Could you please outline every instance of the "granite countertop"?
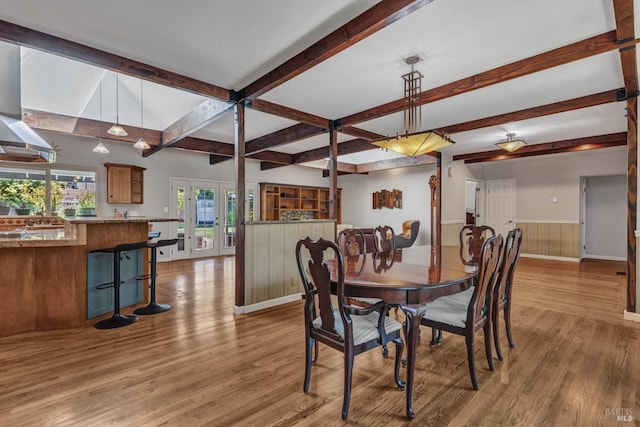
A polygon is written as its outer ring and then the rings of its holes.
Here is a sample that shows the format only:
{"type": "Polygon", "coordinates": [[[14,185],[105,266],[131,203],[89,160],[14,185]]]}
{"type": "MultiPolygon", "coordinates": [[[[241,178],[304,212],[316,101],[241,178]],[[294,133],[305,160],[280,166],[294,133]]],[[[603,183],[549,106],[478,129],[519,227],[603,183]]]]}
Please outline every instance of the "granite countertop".
{"type": "Polygon", "coordinates": [[[66,232],[64,228],[35,229],[21,228],[15,230],[0,232],[0,248],[31,247],[60,246],[74,246],[78,245],[78,239],[70,233],[66,232]]]}
{"type": "Polygon", "coordinates": [[[66,220],[72,224],[98,224],[119,223],[123,223],[130,222],[128,223],[153,222],[167,222],[178,221],[178,219],[172,218],[149,217],[141,216],[130,216],[126,218],[122,217],[110,217],[101,216],[97,217],[79,217],[66,220]]]}

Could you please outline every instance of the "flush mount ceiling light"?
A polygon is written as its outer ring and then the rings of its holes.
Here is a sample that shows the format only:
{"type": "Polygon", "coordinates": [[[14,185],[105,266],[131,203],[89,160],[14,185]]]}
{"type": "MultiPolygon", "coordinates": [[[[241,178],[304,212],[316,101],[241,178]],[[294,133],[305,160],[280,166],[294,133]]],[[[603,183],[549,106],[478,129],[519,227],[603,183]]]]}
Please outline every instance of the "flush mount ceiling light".
{"type": "Polygon", "coordinates": [[[144,129],[143,120],[143,81],[144,80],[140,79],[140,94],[141,92],[140,100],[141,122],[140,133],[140,137],[138,141],[134,144],[134,147],[140,149],[149,149],[151,148],[149,144],[144,140],[143,133],[143,127],[144,129]]]}
{"type": "Polygon", "coordinates": [[[116,123],[106,132],[109,134],[114,136],[123,137],[129,135],[126,131],[119,123],[119,73],[116,73],[116,123]]]}
{"type": "Polygon", "coordinates": [[[496,143],[496,145],[506,151],[511,152],[515,151],[521,148],[527,144],[523,138],[516,138],[515,133],[506,133],[507,139],[503,141],[496,143]]]}
{"type": "Polygon", "coordinates": [[[100,137],[98,145],[92,149],[93,152],[101,154],[106,154],[110,152],[102,142],[102,78],[100,81],[99,93],[100,103],[100,137]]]}
{"type": "Polygon", "coordinates": [[[403,60],[406,64],[411,66],[411,70],[409,73],[402,75],[404,82],[404,98],[406,107],[404,111],[404,115],[403,130],[402,134],[397,134],[395,138],[391,137],[376,141],[372,141],[373,145],[411,157],[417,156],[439,150],[453,143],[449,136],[443,132],[436,130],[424,131],[420,131],[422,118],[421,111],[421,82],[423,75],[418,71],[414,69],[414,65],[420,61],[420,57],[416,54],[403,60]]]}

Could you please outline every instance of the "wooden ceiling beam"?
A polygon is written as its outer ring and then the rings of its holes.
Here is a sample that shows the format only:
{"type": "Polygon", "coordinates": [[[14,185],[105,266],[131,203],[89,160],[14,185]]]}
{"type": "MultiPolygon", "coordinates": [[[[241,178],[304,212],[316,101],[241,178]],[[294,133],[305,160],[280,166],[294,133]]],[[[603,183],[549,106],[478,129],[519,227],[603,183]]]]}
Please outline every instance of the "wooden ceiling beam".
{"type": "Polygon", "coordinates": [[[347,126],[339,129],[339,132],[352,136],[370,141],[380,140],[386,138],[386,136],[382,135],[362,129],[352,126],[347,126]]]}
{"type": "MultiPolygon", "coordinates": [[[[298,164],[324,159],[329,157],[329,146],[325,146],[299,153],[293,155],[293,163],[298,164]]],[[[338,144],[338,156],[345,155],[368,150],[372,147],[368,141],[361,139],[353,139],[355,140],[346,141],[338,144]]]]}
{"type": "Polygon", "coordinates": [[[163,149],[171,146],[182,139],[229,113],[233,110],[233,105],[212,99],[207,99],[193,110],[162,131],[161,143],[149,150],[144,151],[143,156],[148,157],[163,149]]]}
{"type": "Polygon", "coordinates": [[[287,153],[283,153],[274,151],[264,151],[245,156],[257,160],[261,160],[270,163],[279,164],[283,166],[290,165],[292,162],[292,155],[287,153]]]}
{"type": "MultiPolygon", "coordinates": [[[[610,31],[546,52],[508,64],[428,90],[422,92],[420,98],[420,104],[430,103],[502,82],[572,62],[615,49],[619,47],[616,43],[616,31],[610,31]]],[[[350,126],[376,118],[403,111],[405,107],[405,102],[403,98],[339,119],[343,126],[350,126]]]]}
{"type": "Polygon", "coordinates": [[[219,163],[233,158],[233,157],[218,155],[214,154],[210,154],[209,157],[209,165],[214,165],[219,163]]]}
{"type": "MultiPolygon", "coordinates": [[[[343,162],[337,162],[337,172],[340,174],[356,174],[356,165],[354,164],[343,162]]],[[[328,172],[329,168],[328,161],[326,160],[317,160],[315,161],[307,162],[298,166],[300,166],[323,170],[328,172]]]]}
{"type": "Polygon", "coordinates": [[[166,70],[104,51],[68,40],[41,32],[6,21],[0,20],[0,40],[51,53],[71,59],[148,81],[183,90],[196,94],[214,98],[227,102],[231,100],[231,92],[227,89],[166,70]]]}
{"type": "Polygon", "coordinates": [[[503,150],[494,150],[453,156],[453,161],[462,160],[466,163],[472,163],[494,161],[525,157],[552,154],[589,150],[605,148],[617,146],[626,145],[627,141],[627,132],[618,133],[566,140],[530,145],[524,147],[513,153],[508,153],[503,150]]]}
{"type": "MultiPolygon", "coordinates": [[[[22,120],[31,128],[56,132],[73,134],[83,136],[113,140],[132,143],[136,143],[140,136],[140,127],[123,126],[130,131],[128,135],[123,137],[118,137],[108,134],[107,131],[113,124],[112,122],[103,122],[96,120],[70,116],[30,109],[22,109],[22,120]]],[[[153,147],[159,144],[161,132],[150,129],[144,129],[145,140],[153,147]]]]}
{"type": "MultiPolygon", "coordinates": [[[[616,32],[618,43],[619,44],[633,40],[635,36],[634,23],[634,0],[613,0],[614,12],[616,23],[616,32]]],[[[638,75],[637,70],[636,47],[634,44],[620,48],[620,53],[623,76],[627,93],[637,95],[638,91],[638,75]]]]}
{"type": "Polygon", "coordinates": [[[248,141],[245,146],[247,156],[250,156],[264,150],[278,146],[305,139],[314,136],[322,134],[324,130],[320,128],[306,124],[300,123],[258,138],[248,141]]]}
{"type": "Polygon", "coordinates": [[[391,169],[432,164],[436,165],[436,157],[427,154],[414,157],[403,157],[366,163],[357,165],[356,169],[356,173],[366,173],[391,169]]]}
{"type": "Polygon", "coordinates": [[[619,89],[558,102],[508,113],[452,125],[440,128],[440,130],[450,134],[472,130],[540,117],[604,104],[619,101],[624,99],[624,93],[622,88],[619,89]]]}
{"type": "Polygon", "coordinates": [[[284,106],[260,99],[254,99],[249,103],[249,107],[254,110],[303,123],[309,125],[325,129],[329,129],[329,120],[325,118],[304,112],[288,107],[284,106]]]}
{"type": "Polygon", "coordinates": [[[382,1],[315,43],[311,46],[245,87],[242,92],[247,99],[254,99],[283,83],[295,77],[362,40],[372,34],[383,29],[402,18],[428,4],[434,0],[397,0],[393,1],[382,1]]]}
{"type": "Polygon", "coordinates": [[[172,148],[177,148],[184,149],[206,153],[213,154],[230,158],[234,157],[234,145],[229,143],[208,140],[192,137],[186,137],[172,145],[172,148]]]}

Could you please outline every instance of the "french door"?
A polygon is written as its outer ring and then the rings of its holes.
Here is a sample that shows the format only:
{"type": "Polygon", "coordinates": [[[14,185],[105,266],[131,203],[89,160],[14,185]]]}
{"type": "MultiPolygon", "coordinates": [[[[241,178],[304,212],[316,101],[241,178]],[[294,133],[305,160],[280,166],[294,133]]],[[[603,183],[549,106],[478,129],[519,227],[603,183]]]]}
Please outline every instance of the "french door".
{"type": "MultiPolygon", "coordinates": [[[[201,180],[191,180],[171,178],[171,213],[173,218],[178,218],[178,222],[172,223],[172,238],[179,238],[178,244],[172,251],[171,259],[193,258],[210,256],[229,255],[235,253],[236,220],[236,212],[237,208],[235,184],[231,182],[221,182],[201,180]]],[[[256,198],[258,193],[256,185],[248,185],[246,190],[247,196],[247,219],[253,221],[254,217],[256,198]]]]}

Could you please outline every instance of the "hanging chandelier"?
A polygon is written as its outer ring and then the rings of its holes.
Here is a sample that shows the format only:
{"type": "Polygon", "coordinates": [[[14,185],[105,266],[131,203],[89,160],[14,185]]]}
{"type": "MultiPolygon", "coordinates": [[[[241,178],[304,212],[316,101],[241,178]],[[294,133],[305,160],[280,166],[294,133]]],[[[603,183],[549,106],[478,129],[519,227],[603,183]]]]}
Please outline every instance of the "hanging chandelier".
{"type": "Polygon", "coordinates": [[[372,142],[376,146],[402,154],[411,157],[437,151],[454,143],[446,133],[437,130],[421,131],[422,114],[421,109],[422,104],[421,99],[422,90],[421,83],[423,76],[420,72],[414,69],[414,65],[420,61],[420,57],[416,54],[403,60],[406,64],[411,66],[411,70],[409,73],[402,75],[404,82],[404,97],[405,105],[403,125],[403,130],[402,134],[398,134],[394,137],[390,137],[372,142]]]}

